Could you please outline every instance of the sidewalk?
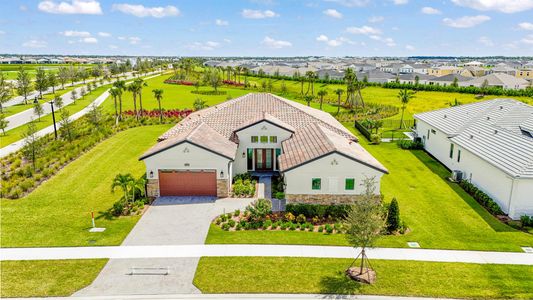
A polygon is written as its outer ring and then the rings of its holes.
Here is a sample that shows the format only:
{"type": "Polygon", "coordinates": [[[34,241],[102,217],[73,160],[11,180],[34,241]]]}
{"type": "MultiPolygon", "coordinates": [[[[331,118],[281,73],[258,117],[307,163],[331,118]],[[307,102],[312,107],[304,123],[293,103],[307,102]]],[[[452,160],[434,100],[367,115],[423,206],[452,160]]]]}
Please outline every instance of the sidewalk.
{"type": "MultiPolygon", "coordinates": [[[[32,248],[0,248],[0,260],[47,260],[107,258],[118,259],[151,258],[174,258],[227,257],[245,256],[250,257],[305,257],[328,258],[354,258],[359,251],[350,247],[330,246],[266,245],[170,245],[168,246],[118,246],[84,247],[32,248]]],[[[436,262],[453,262],[487,264],[533,265],[533,254],[525,253],[451,250],[415,249],[405,248],[375,248],[366,250],[369,259],[427,261],[436,262]]]]}

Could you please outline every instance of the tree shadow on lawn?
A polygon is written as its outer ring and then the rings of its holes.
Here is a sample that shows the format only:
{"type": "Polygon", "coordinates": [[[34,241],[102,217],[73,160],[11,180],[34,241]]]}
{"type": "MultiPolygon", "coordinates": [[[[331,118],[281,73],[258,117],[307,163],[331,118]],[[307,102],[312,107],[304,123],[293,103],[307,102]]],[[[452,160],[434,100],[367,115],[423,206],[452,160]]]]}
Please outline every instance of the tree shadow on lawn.
{"type": "Polygon", "coordinates": [[[502,223],[493,216],[460,187],[457,183],[452,182],[447,179],[451,173],[448,169],[432,156],[423,150],[400,150],[403,151],[409,151],[430,170],[439,177],[460,197],[496,232],[515,232],[519,231],[502,223]]]}
{"type": "Polygon", "coordinates": [[[325,295],[322,299],[340,299],[338,295],[353,295],[361,293],[362,284],[350,279],[345,275],[344,271],[337,271],[334,276],[328,276],[322,277],[319,284],[320,286],[320,294],[338,294],[336,295],[325,295]]]}

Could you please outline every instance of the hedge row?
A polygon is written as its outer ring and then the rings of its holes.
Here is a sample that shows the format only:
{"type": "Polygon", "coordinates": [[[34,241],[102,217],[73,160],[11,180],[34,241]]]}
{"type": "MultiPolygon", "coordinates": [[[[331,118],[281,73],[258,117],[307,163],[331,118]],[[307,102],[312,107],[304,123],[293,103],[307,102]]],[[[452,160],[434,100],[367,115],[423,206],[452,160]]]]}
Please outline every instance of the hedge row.
{"type": "Polygon", "coordinates": [[[319,218],[330,217],[334,219],[343,219],[347,214],[348,208],[349,210],[349,205],[342,204],[336,205],[307,204],[286,204],[286,212],[291,213],[296,216],[303,215],[308,218],[318,217],[319,218]]]}
{"type": "Polygon", "coordinates": [[[465,180],[460,181],[460,186],[480,204],[492,214],[495,215],[504,215],[504,213],[496,202],[490,197],[471,183],[465,180]]]}

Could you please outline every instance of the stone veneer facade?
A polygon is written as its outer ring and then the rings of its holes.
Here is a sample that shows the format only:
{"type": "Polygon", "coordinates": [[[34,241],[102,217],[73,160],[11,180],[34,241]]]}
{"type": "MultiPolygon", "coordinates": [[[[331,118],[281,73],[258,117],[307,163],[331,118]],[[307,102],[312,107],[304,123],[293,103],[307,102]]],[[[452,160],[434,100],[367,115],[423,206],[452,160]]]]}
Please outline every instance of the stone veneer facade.
{"type": "Polygon", "coordinates": [[[286,194],[286,203],[316,204],[330,205],[335,204],[349,204],[355,202],[362,197],[359,195],[343,195],[321,194],[286,194]]]}
{"type": "Polygon", "coordinates": [[[217,197],[221,198],[225,198],[229,196],[228,180],[226,179],[217,179],[217,197]]]}
{"type": "Polygon", "coordinates": [[[157,179],[148,179],[146,187],[147,187],[147,197],[152,197],[154,198],[159,197],[159,180],[157,179]]]}

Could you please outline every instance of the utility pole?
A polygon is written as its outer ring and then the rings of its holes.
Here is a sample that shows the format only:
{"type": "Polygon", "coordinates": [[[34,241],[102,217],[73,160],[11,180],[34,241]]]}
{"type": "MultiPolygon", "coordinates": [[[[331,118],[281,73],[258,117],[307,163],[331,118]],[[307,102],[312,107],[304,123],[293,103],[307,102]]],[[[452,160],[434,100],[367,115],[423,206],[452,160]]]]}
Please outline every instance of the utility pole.
{"type": "Polygon", "coordinates": [[[56,141],[57,139],[57,131],[56,127],[55,114],[54,110],[53,101],[50,101],[49,103],[51,106],[52,115],[53,119],[54,133],[56,141]]]}

